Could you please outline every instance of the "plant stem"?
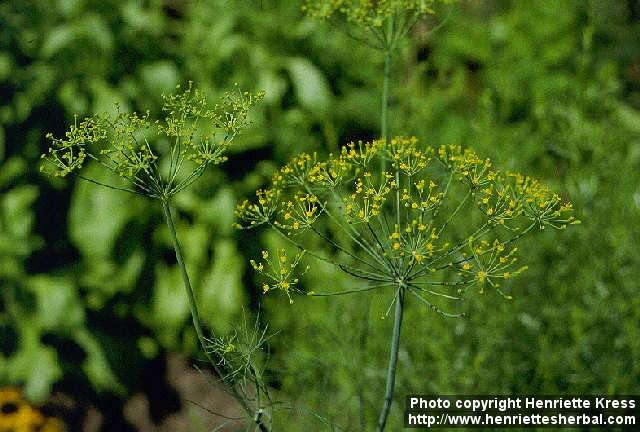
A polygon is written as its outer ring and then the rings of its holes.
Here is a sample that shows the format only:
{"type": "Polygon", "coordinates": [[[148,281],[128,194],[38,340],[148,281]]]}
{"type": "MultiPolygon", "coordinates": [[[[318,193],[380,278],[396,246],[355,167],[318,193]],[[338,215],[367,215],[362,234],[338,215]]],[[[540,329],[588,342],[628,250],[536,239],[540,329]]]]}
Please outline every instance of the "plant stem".
{"type": "Polygon", "coordinates": [[[388,111],[390,92],[391,64],[391,49],[385,49],[385,57],[383,81],[381,112],[381,138],[387,140],[390,138],[388,122],[388,111]]]}
{"type": "MultiPolygon", "coordinates": [[[[168,199],[162,199],[163,212],[167,226],[170,232],[178,266],[180,270],[189,302],[193,325],[202,349],[217,375],[222,379],[223,375],[222,372],[206,347],[206,341],[202,327],[195,297],[183,258],[181,247],[178,240],[170,208],[170,204],[168,199]]],[[[254,412],[232,384],[230,388],[231,393],[241,405],[249,417],[254,416],[254,412]]],[[[253,419],[261,432],[270,432],[262,421],[262,413],[259,411],[253,419]]]]}
{"type": "Polygon", "coordinates": [[[384,53],[385,57],[383,81],[383,87],[381,113],[381,138],[382,138],[388,141],[390,139],[390,135],[388,121],[388,111],[390,92],[391,64],[395,41],[394,33],[395,21],[395,17],[390,17],[387,22],[384,53]]]}
{"type": "Polygon", "coordinates": [[[384,431],[393,398],[399,348],[401,328],[403,316],[405,295],[405,286],[400,284],[395,307],[393,332],[391,340],[391,348],[387,375],[385,395],[382,410],[381,410],[376,431],[380,432],[384,431]]]}
{"type": "MultiPolygon", "coordinates": [[[[384,57],[383,85],[381,103],[381,121],[380,128],[381,138],[387,142],[390,140],[389,115],[390,84],[391,78],[391,65],[394,46],[394,17],[391,17],[387,23],[387,30],[385,38],[384,57]]],[[[380,165],[382,173],[386,170],[386,160],[383,158],[380,165]]]]}
{"type": "MultiPolygon", "coordinates": [[[[370,307],[370,298],[366,296],[364,302],[362,309],[364,312],[364,318],[361,322],[363,323],[360,333],[359,344],[359,356],[360,364],[364,364],[365,360],[366,350],[369,333],[369,321],[368,319],[370,307]]],[[[357,381],[360,422],[360,431],[363,432],[366,430],[365,396],[365,382],[361,375],[355,375],[361,377],[361,379],[357,381]]]]}
{"type": "Polygon", "coordinates": [[[168,200],[162,200],[163,212],[167,226],[169,230],[177,261],[178,266],[180,270],[189,303],[193,325],[199,341],[205,353],[207,353],[204,336],[195,297],[186,268],[182,254],[181,247],[178,240],[168,200]]]}

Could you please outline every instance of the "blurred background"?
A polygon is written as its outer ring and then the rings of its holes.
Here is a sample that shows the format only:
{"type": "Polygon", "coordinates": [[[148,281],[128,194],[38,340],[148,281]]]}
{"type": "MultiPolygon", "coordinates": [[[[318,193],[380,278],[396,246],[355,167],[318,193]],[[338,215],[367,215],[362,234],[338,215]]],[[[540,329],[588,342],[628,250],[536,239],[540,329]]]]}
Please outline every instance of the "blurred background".
{"type": "MultiPolygon", "coordinates": [[[[176,201],[178,230],[206,325],[222,335],[247,316],[259,316],[275,336],[269,340],[268,379],[277,399],[305,407],[296,413],[281,412],[279,430],[328,430],[311,413],[316,413],[348,430],[369,430],[382,397],[391,320],[379,320],[390,299],[377,297],[299,298],[292,306],[280,295],[264,297],[246,261],[264,248],[278,246],[278,239],[266,232],[238,232],[233,229],[235,202],[248,196],[294,153],[313,150],[327,155],[352,139],[372,139],[378,134],[382,57],[326,23],[305,19],[299,1],[245,0],[19,0],[0,2],[0,389],[0,427],[22,404],[63,421],[69,431],[208,430],[218,420],[190,401],[219,410],[237,408],[194,369],[200,358],[173,252],[158,204],[71,178],[53,181],[39,173],[39,155],[46,150],[45,132],[61,136],[75,117],[111,109],[116,102],[125,109],[159,113],[161,94],[190,79],[213,99],[237,83],[243,88],[268,92],[253,116],[253,125],[235,143],[228,162],[211,171],[176,201]]],[[[640,394],[640,376],[640,2],[636,0],[463,0],[439,9],[436,16],[418,25],[395,62],[390,126],[393,134],[411,134],[432,145],[459,143],[495,160],[497,166],[538,176],[574,203],[582,224],[560,233],[542,232],[519,246],[530,269],[511,284],[515,299],[509,302],[492,293],[469,296],[467,320],[444,319],[413,303],[408,309],[399,366],[397,400],[410,393],[640,394]]],[[[308,289],[353,287],[354,281],[315,261],[303,282],[308,289]]],[[[401,430],[401,403],[391,413],[389,431],[401,430]]]]}

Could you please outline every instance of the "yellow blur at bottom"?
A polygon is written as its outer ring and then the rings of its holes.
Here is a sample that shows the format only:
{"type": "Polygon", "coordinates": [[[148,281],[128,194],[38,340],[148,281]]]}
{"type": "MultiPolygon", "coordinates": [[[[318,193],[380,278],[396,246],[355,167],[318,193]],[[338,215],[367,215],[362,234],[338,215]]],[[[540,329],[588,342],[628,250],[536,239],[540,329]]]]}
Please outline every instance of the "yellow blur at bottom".
{"type": "Polygon", "coordinates": [[[46,417],[37,409],[31,406],[23,399],[19,390],[11,388],[0,389],[0,432],[63,432],[64,428],[61,422],[54,418],[46,417]]]}

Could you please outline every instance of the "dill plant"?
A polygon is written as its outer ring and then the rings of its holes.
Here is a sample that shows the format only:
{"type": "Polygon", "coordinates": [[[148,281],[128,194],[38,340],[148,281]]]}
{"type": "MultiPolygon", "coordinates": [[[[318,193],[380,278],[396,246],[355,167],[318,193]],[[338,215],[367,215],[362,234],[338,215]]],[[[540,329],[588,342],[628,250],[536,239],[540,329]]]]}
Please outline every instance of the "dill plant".
{"type": "MultiPolygon", "coordinates": [[[[173,94],[163,96],[163,119],[152,120],[149,111],[143,114],[124,112],[116,105],[115,113],[95,114],[73,124],[62,138],[56,138],[50,132],[46,137],[52,142],[48,152],[42,155],[44,162],[40,170],[56,177],[65,177],[73,173],[83,179],[98,185],[146,197],[160,202],[188,299],[192,321],[200,345],[213,369],[242,407],[248,419],[262,431],[267,431],[261,397],[267,390],[263,383],[260,370],[255,366],[255,354],[265,342],[265,331],[256,327],[254,336],[250,337],[248,331],[236,332],[230,337],[206,337],[201,322],[196,298],[190,281],[175,227],[171,210],[172,199],[195,182],[207,168],[223,163],[227,159],[226,153],[239,133],[249,125],[249,111],[264,98],[264,92],[253,93],[237,89],[227,93],[212,107],[202,93],[190,83],[184,90],[179,85],[173,94]],[[82,168],[89,162],[98,164],[113,174],[114,182],[107,183],[82,175],[82,168]],[[247,336],[238,340],[239,334],[247,336]]],[[[234,420],[221,414],[213,413],[223,418],[234,420]]]]}
{"type": "Polygon", "coordinates": [[[435,8],[438,3],[448,3],[453,0],[382,0],[378,1],[368,0],[306,0],[302,9],[312,18],[328,21],[345,32],[350,38],[383,54],[384,58],[384,64],[381,101],[381,137],[388,140],[390,136],[390,130],[388,118],[393,59],[416,24],[430,15],[435,14],[435,8]]]}
{"type": "Polygon", "coordinates": [[[300,275],[309,269],[300,262],[305,255],[330,263],[342,271],[362,281],[362,287],[355,290],[328,292],[306,292],[310,296],[329,296],[380,291],[389,298],[389,306],[383,316],[388,316],[394,308],[394,321],[384,399],[376,430],[384,431],[392,401],[405,302],[410,299],[445,317],[461,317],[460,304],[472,286],[482,292],[488,287],[507,299],[511,298],[505,283],[526,269],[517,256],[516,241],[534,231],[548,228],[561,229],[578,222],[572,214],[572,205],[535,179],[515,172],[502,172],[471,150],[452,145],[435,148],[420,144],[415,137],[396,137],[390,140],[351,143],[343,147],[340,152],[323,159],[316,154],[301,153],[275,173],[269,186],[256,192],[256,200],[240,202],[236,211],[240,227],[246,229],[266,226],[276,231],[299,251],[290,257],[284,249],[272,254],[264,250],[261,257],[250,262],[253,268],[263,276],[263,292],[282,291],[292,303],[294,293],[303,292],[299,283],[300,275]],[[473,229],[461,236],[458,222],[472,223],[473,229]],[[388,172],[381,166],[391,166],[388,172]]]}
{"type": "Polygon", "coordinates": [[[261,260],[251,260],[252,267],[263,276],[263,292],[282,290],[292,303],[292,293],[300,291],[299,278],[310,268],[301,264],[304,254],[336,266],[342,271],[362,281],[362,288],[336,292],[307,292],[312,296],[330,296],[386,290],[390,303],[382,318],[395,311],[384,395],[376,429],[384,432],[392,403],[405,304],[408,297],[444,317],[462,317],[460,304],[471,287],[477,286],[482,293],[487,286],[508,300],[512,297],[502,285],[528,268],[520,264],[515,243],[530,232],[548,227],[560,229],[579,222],[572,215],[572,206],[535,179],[515,172],[502,172],[471,150],[453,145],[436,148],[419,144],[415,137],[392,137],[389,124],[389,107],[393,59],[417,23],[433,13],[437,3],[451,3],[446,0],[327,0],[315,1],[307,0],[304,9],[310,17],[328,21],[344,30],[351,38],[384,54],[380,116],[380,140],[350,143],[337,154],[322,159],[316,154],[301,153],[275,173],[269,186],[256,192],[256,200],[241,202],[236,211],[240,228],[253,228],[264,225],[274,229],[299,250],[292,258],[282,249],[273,254],[263,250],[261,260]],[[463,225],[476,227],[462,236],[463,225]],[[317,247],[324,242],[335,254],[317,247]]]}

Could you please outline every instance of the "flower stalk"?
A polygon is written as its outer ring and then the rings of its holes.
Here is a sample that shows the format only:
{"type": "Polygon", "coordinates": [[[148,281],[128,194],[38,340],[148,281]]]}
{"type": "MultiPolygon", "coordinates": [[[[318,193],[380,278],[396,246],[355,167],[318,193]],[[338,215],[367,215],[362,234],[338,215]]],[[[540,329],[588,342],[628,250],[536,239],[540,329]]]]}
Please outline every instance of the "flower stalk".
{"type": "Polygon", "coordinates": [[[275,230],[299,252],[292,258],[284,248],[274,252],[262,251],[262,258],[249,261],[263,280],[263,293],[283,292],[292,303],[295,293],[304,293],[299,279],[309,268],[300,263],[304,255],[320,260],[363,282],[361,288],[346,291],[306,292],[308,296],[330,296],[379,292],[385,295],[393,288],[391,305],[384,315],[388,316],[395,305],[384,399],[377,423],[378,432],[385,430],[393,398],[405,303],[409,295],[419,303],[444,317],[463,317],[459,309],[470,288],[476,286],[481,294],[489,287],[505,300],[512,298],[500,285],[507,285],[527,267],[519,265],[515,242],[535,229],[548,227],[563,229],[580,222],[571,215],[573,207],[534,178],[511,172],[504,173],[494,168],[490,160],[481,158],[472,150],[453,145],[434,148],[420,144],[415,137],[396,137],[389,140],[351,143],[343,147],[340,153],[324,159],[315,154],[300,154],[274,173],[270,186],[256,191],[256,201],[244,200],[236,209],[240,229],[253,229],[264,226],[275,230]],[[395,174],[380,169],[383,160],[395,174]]]}
{"type": "Polygon", "coordinates": [[[217,370],[217,365],[210,356],[207,346],[202,327],[196,300],[194,293],[183,258],[182,251],[176,232],[170,207],[169,199],[164,199],[162,202],[163,213],[170,235],[177,262],[184,285],[189,304],[192,321],[199,343],[207,356],[210,363],[214,365],[217,370]]]}
{"type": "Polygon", "coordinates": [[[383,432],[385,428],[389,412],[392,404],[394,391],[397,365],[400,342],[401,328],[403,319],[405,296],[405,287],[401,284],[399,284],[395,307],[393,331],[391,337],[390,353],[383,404],[379,417],[376,432],[383,432]]]}
{"type": "Polygon", "coordinates": [[[381,119],[380,123],[381,133],[381,137],[386,140],[390,139],[390,134],[388,122],[389,113],[390,91],[391,72],[392,54],[391,48],[386,50],[385,49],[384,60],[383,85],[381,103],[381,119]]]}
{"type": "MultiPolygon", "coordinates": [[[[98,185],[143,196],[161,201],[163,213],[187,296],[193,325],[201,348],[214,371],[227,386],[229,392],[238,402],[246,414],[245,418],[256,425],[261,432],[268,432],[267,419],[259,401],[254,409],[250,386],[259,394],[264,390],[252,362],[251,355],[243,357],[243,353],[236,353],[235,360],[249,361],[237,368],[238,362],[231,361],[229,347],[211,342],[220,340],[206,337],[199,312],[196,298],[191,284],[171,212],[171,199],[198,180],[207,167],[223,163],[226,159],[226,153],[235,137],[249,124],[248,113],[264,96],[264,91],[256,94],[239,91],[226,93],[216,105],[210,106],[204,96],[189,83],[188,87],[171,95],[163,95],[164,102],[162,108],[165,115],[163,120],[151,121],[149,111],[143,115],[123,112],[116,106],[116,114],[93,115],[71,126],[64,138],[54,138],[52,134],[46,135],[53,143],[42,157],[48,163],[41,168],[53,176],[62,177],[81,171],[86,162],[93,161],[120,178],[120,184],[109,184],[77,174],[81,178],[98,185]],[[159,144],[170,144],[163,154],[154,145],[153,133],[154,129],[159,137],[159,144]],[[168,167],[158,162],[163,157],[168,159],[168,167]],[[227,370],[233,362],[232,373],[227,370]],[[238,377],[238,371],[245,374],[238,377]]],[[[252,353],[259,349],[264,338],[247,348],[252,353]]]]}
{"type": "MultiPolygon", "coordinates": [[[[209,348],[209,344],[205,338],[199,314],[196,298],[189,278],[187,269],[183,258],[182,251],[176,232],[170,207],[170,203],[168,199],[164,199],[162,202],[163,213],[171,238],[176,257],[177,263],[180,270],[189,304],[192,321],[199,343],[209,362],[218,376],[223,377],[223,372],[218,365],[220,363],[213,358],[209,348]]],[[[261,432],[269,432],[268,427],[264,424],[263,411],[261,408],[254,412],[241,395],[237,391],[235,386],[230,386],[231,393],[241,405],[248,416],[252,416],[254,422],[261,432]]]]}
{"type": "Polygon", "coordinates": [[[340,292],[306,293],[313,296],[326,296],[359,293],[395,288],[395,309],[384,397],[376,428],[377,432],[384,432],[392,405],[406,295],[410,294],[427,307],[445,317],[460,317],[465,314],[445,312],[441,303],[461,302],[469,287],[478,285],[481,294],[488,285],[507,300],[511,298],[499,285],[525,270],[526,266],[516,267],[516,250],[510,245],[535,227],[564,229],[569,224],[580,223],[570,214],[572,207],[536,180],[516,173],[503,174],[493,169],[491,162],[460,146],[445,146],[435,149],[418,145],[416,138],[391,137],[389,115],[393,56],[400,44],[419,20],[432,13],[436,0],[368,2],[353,0],[307,0],[305,8],[310,16],[334,22],[340,18],[359,35],[347,30],[349,36],[383,53],[384,57],[380,120],[380,140],[369,143],[350,143],[338,154],[321,161],[316,154],[300,154],[274,174],[271,186],[256,192],[257,202],[244,201],[237,208],[240,228],[255,228],[262,225],[273,228],[301,252],[290,266],[275,276],[264,269],[275,267],[268,261],[269,253],[263,250],[264,262],[251,261],[255,270],[271,282],[265,284],[264,292],[283,290],[292,304],[291,292],[300,292],[296,268],[303,253],[334,265],[341,271],[362,281],[364,288],[340,292]],[[470,221],[478,211],[481,224],[459,241],[460,228],[453,219],[464,209],[470,221]],[[312,251],[305,245],[304,234],[325,241],[332,251],[312,251]],[[323,215],[343,235],[328,236],[316,222],[323,215]],[[432,172],[434,158],[445,172],[432,172]],[[455,196],[462,188],[461,199],[455,196]],[[453,179],[458,184],[450,189],[453,179]],[[452,227],[459,232],[450,233],[452,227]]]}

